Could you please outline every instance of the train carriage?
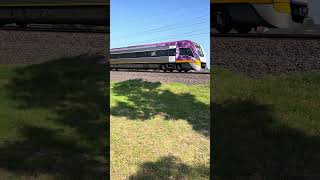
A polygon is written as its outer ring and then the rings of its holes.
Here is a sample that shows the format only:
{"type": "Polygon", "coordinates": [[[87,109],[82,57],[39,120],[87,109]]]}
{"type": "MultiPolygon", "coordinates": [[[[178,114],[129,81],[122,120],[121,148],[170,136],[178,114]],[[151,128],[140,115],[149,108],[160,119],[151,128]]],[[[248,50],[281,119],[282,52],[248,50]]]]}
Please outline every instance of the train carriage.
{"type": "Polygon", "coordinates": [[[199,71],[206,67],[206,60],[205,55],[200,45],[192,41],[188,40],[180,40],[182,41],[177,41],[160,43],[127,47],[121,48],[115,48],[110,50],[111,58],[110,63],[111,69],[159,69],[165,72],[168,71],[172,72],[175,70],[180,71],[178,72],[193,70],[199,71]]]}
{"type": "Polygon", "coordinates": [[[5,0],[0,2],[0,27],[5,25],[14,23],[21,27],[25,27],[29,24],[81,24],[85,25],[108,26],[109,24],[109,15],[110,5],[109,1],[97,0],[70,0],[66,1],[62,0],[34,0],[30,1],[26,0],[5,0]]]}
{"type": "Polygon", "coordinates": [[[211,0],[211,10],[212,14],[211,23],[215,29],[222,33],[226,33],[234,29],[239,33],[248,33],[253,28],[257,28],[258,26],[262,26],[272,28],[293,28],[301,26],[308,14],[307,0],[211,0]]]}

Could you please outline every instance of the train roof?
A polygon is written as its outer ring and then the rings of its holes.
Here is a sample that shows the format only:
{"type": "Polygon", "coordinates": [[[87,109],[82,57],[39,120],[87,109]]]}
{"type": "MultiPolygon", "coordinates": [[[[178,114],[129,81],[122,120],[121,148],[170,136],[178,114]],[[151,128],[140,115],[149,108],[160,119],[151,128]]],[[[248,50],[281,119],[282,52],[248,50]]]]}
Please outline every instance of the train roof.
{"type": "Polygon", "coordinates": [[[117,48],[112,48],[111,51],[124,50],[126,50],[138,48],[158,47],[165,46],[169,46],[174,44],[178,42],[186,42],[193,43],[198,45],[198,43],[196,43],[190,40],[180,40],[176,41],[172,41],[168,42],[156,43],[150,44],[138,45],[125,47],[117,48]]]}
{"type": "Polygon", "coordinates": [[[17,6],[21,7],[36,6],[81,6],[100,5],[110,5],[110,1],[108,0],[1,0],[0,3],[0,7],[13,7],[17,6]]]}
{"type": "MultiPolygon", "coordinates": [[[[257,3],[262,4],[272,4],[273,2],[273,0],[210,0],[210,2],[211,4],[216,3],[252,3],[259,4],[257,3]]],[[[287,1],[289,0],[285,0],[283,1],[287,1]]]]}
{"type": "MultiPolygon", "coordinates": [[[[219,3],[244,3],[261,4],[273,4],[274,2],[274,0],[210,0],[211,5],[212,4],[219,3]]],[[[307,4],[308,2],[308,0],[279,0],[276,2],[281,3],[285,3],[292,2],[296,3],[307,4]]]]}

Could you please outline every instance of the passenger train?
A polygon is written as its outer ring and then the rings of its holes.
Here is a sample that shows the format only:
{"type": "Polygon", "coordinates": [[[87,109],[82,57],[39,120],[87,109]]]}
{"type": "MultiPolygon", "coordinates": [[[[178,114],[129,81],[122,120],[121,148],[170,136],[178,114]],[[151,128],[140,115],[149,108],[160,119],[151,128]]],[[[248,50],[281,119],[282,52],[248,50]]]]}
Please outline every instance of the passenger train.
{"type": "Polygon", "coordinates": [[[202,48],[199,44],[189,40],[181,40],[179,41],[167,42],[152,44],[133,46],[121,48],[115,48],[110,50],[111,57],[110,62],[110,66],[111,70],[126,69],[142,69],[146,70],[148,69],[161,70],[165,72],[173,72],[174,70],[187,72],[190,70],[194,70],[199,71],[206,67],[206,58],[202,48]]]}
{"type": "Polygon", "coordinates": [[[215,29],[221,33],[227,33],[234,29],[239,33],[248,33],[252,28],[256,28],[262,26],[272,28],[290,28],[297,27],[301,26],[304,21],[307,17],[308,13],[308,5],[307,0],[210,0],[211,8],[211,24],[215,29]]]}

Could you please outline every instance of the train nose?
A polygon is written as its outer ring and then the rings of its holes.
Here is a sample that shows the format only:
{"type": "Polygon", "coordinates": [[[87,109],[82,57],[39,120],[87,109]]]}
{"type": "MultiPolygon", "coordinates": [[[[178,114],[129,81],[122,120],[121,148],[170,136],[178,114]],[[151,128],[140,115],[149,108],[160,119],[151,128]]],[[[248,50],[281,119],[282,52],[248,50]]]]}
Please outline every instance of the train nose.
{"type": "Polygon", "coordinates": [[[204,69],[206,68],[206,63],[202,62],[201,63],[201,68],[204,69]]]}
{"type": "Polygon", "coordinates": [[[206,67],[206,59],[204,57],[200,57],[201,67],[203,69],[207,68],[206,67]]]}

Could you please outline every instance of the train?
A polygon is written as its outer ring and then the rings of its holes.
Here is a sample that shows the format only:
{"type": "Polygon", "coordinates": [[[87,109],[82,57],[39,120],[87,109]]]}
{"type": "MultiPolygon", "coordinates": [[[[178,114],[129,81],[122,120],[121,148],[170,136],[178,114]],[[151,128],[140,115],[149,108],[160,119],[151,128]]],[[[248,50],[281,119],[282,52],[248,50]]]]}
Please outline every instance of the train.
{"type": "Polygon", "coordinates": [[[160,70],[164,72],[171,72],[175,71],[182,72],[187,72],[191,70],[200,71],[206,68],[206,58],[205,54],[201,45],[193,41],[189,40],[180,40],[178,41],[166,42],[150,44],[133,46],[118,48],[114,48],[110,50],[110,70],[129,69],[141,69],[146,70],[151,69],[156,70],[160,70]]]}
{"type": "Polygon", "coordinates": [[[249,33],[252,29],[256,29],[261,26],[271,28],[295,28],[301,26],[306,18],[308,17],[308,0],[210,0],[211,12],[211,24],[218,32],[223,33],[228,33],[233,29],[240,33],[249,33]]]}
{"type": "Polygon", "coordinates": [[[77,24],[99,26],[109,26],[109,16],[110,6],[109,1],[97,0],[86,1],[82,0],[71,0],[67,1],[57,0],[53,1],[49,0],[34,0],[30,1],[16,0],[10,1],[0,1],[0,27],[9,24],[15,24],[21,27],[25,27],[29,24],[77,24]]]}

